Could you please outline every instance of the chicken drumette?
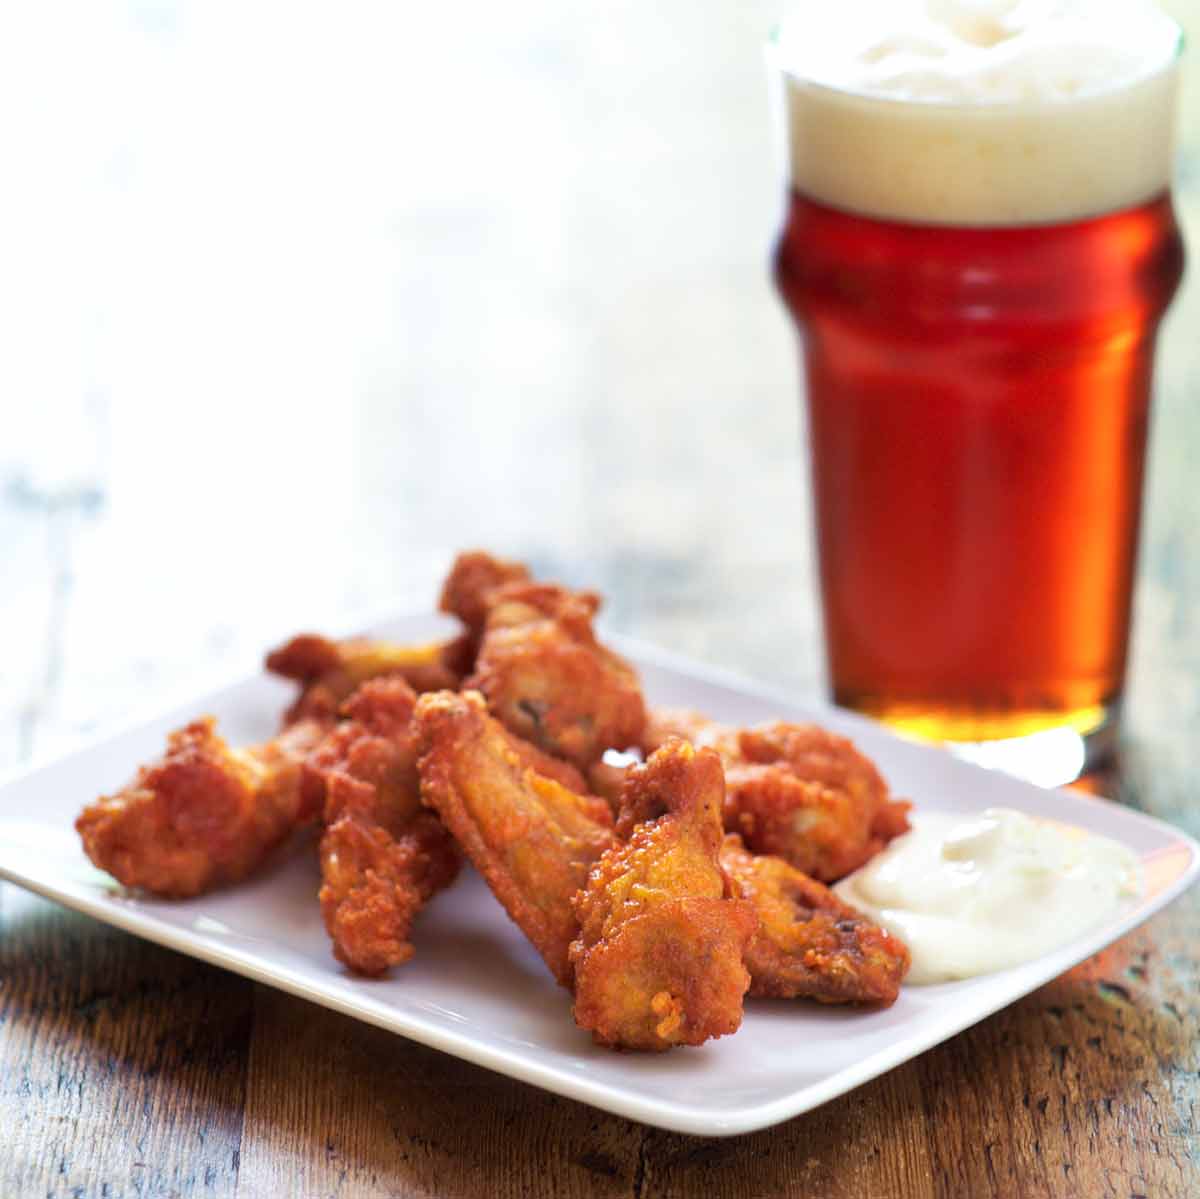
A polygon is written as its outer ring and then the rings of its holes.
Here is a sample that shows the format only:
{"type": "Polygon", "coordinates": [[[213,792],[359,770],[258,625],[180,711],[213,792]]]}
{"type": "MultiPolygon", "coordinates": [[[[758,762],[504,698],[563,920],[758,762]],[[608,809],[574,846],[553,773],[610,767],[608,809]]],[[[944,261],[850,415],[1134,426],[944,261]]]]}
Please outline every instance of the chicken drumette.
{"type": "Polygon", "coordinates": [[[573,592],[550,584],[510,583],[490,592],[490,606],[473,672],[463,686],[480,690],[494,715],[514,733],[587,771],[609,748],[623,749],[640,741],[646,715],[639,680],[631,665],[596,639],[591,623],[600,601],[592,592],[573,592]]]}
{"type": "Polygon", "coordinates": [[[608,749],[622,749],[639,744],[645,721],[645,709],[637,674],[628,662],[596,640],[592,621],[602,601],[596,593],[532,581],[525,566],[475,550],[458,556],[442,589],[440,608],[457,616],[466,626],[465,638],[473,645],[473,666],[461,687],[481,691],[492,714],[516,735],[587,772],[608,749]]]}
{"type": "Polygon", "coordinates": [[[373,680],[363,685],[342,708],[346,719],[322,744],[309,760],[326,782],[325,827],[320,846],[322,882],[319,897],[324,921],[338,959],[359,973],[377,975],[408,960],[414,952],[408,936],[414,917],[434,894],[455,880],[461,859],[453,840],[435,816],[421,807],[417,769],[418,737],[412,716],[417,696],[399,676],[373,680]]]}

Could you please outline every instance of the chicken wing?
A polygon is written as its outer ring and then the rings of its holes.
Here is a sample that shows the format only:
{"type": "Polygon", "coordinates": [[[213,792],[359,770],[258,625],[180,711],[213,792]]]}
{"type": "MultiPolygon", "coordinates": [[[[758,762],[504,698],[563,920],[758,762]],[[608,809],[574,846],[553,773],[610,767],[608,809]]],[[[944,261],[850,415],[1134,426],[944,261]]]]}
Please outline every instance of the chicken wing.
{"type": "Polygon", "coordinates": [[[545,771],[559,768],[539,750],[520,741],[489,715],[480,694],[440,692],[419,697],[415,716],[425,749],[419,763],[422,800],[437,813],[515,922],[535,946],[558,982],[569,986],[571,975],[567,949],[578,930],[570,899],[586,880],[589,868],[612,843],[611,814],[604,800],[578,793],[545,771]]]}
{"type": "Polygon", "coordinates": [[[344,706],[345,721],[325,739],[310,760],[326,781],[325,827],[320,846],[322,884],[319,895],[323,918],[338,960],[361,974],[377,975],[408,960],[414,952],[409,936],[414,917],[435,893],[454,882],[461,860],[454,842],[435,816],[421,807],[417,769],[418,737],[412,718],[416,695],[402,678],[395,676],[365,682],[344,706]]]}
{"type": "Polygon", "coordinates": [[[890,799],[887,784],[872,763],[848,740],[816,726],[777,721],[741,730],[717,724],[694,712],[654,711],[648,724],[644,742],[649,749],[671,736],[683,736],[718,750],[725,765],[727,787],[724,814],[725,829],[739,833],[753,852],[780,855],[798,869],[822,882],[835,881],[861,866],[907,827],[908,802],[890,799]]]}
{"type": "Polygon", "coordinates": [[[517,582],[528,582],[531,576],[528,568],[521,563],[496,557],[482,550],[470,550],[458,554],[443,585],[438,604],[439,610],[458,617],[476,639],[482,632],[490,607],[489,596],[502,584],[517,582]]]}
{"type": "Polygon", "coordinates": [[[139,769],[135,779],[114,795],[102,797],[84,809],[75,824],[89,859],[124,885],[167,897],[184,898],[245,878],[296,829],[318,819],[324,796],[323,780],[306,766],[306,757],[327,731],[325,722],[303,719],[266,744],[241,750],[231,748],[217,732],[213,717],[204,717],[170,734],[164,757],[139,769]]]}
{"type": "Polygon", "coordinates": [[[361,637],[336,642],[317,634],[299,634],[268,654],[265,665],[270,672],[301,683],[301,694],[284,715],[285,725],[309,717],[333,721],[341,704],[361,685],[370,679],[392,675],[403,677],[417,692],[458,687],[473,658],[473,649],[466,636],[418,645],[404,645],[361,637]]]}
{"type": "Polygon", "coordinates": [[[888,1005],[895,1001],[911,960],[905,944],[871,922],[822,884],[813,880],[777,856],[755,855],[746,850],[739,835],[727,834],[718,858],[745,898],[753,903],[759,918],[759,930],[746,948],[745,961],[751,976],[750,995],[786,998],[808,997],[824,1003],[877,1003],[888,1005]]]}
{"type": "Polygon", "coordinates": [[[716,752],[673,739],[665,743],[645,765],[631,767],[625,780],[617,832],[629,840],[607,851],[590,873],[585,889],[574,899],[581,930],[569,952],[575,971],[575,1019],[598,1043],[627,1049],[664,1050],[681,1044],[694,1045],[738,1030],[749,979],[742,957],[758,923],[752,903],[737,897],[719,863],[723,785],[721,761],[716,752]]]}
{"type": "Polygon", "coordinates": [[[646,716],[638,675],[630,664],[597,641],[591,623],[601,601],[593,592],[573,592],[551,584],[508,583],[490,592],[488,613],[473,673],[463,685],[483,693],[492,712],[515,734],[587,771],[609,748],[624,749],[640,742],[646,716]]]}

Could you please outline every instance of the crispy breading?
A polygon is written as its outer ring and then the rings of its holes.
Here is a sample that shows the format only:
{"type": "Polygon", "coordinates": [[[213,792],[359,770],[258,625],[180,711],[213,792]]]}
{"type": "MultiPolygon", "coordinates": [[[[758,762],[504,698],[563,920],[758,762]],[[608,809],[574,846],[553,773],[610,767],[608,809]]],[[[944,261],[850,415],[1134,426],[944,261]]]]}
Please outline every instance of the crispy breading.
{"type": "Polygon", "coordinates": [[[872,836],[884,846],[893,839],[909,831],[912,827],[907,816],[913,806],[912,801],[889,798],[877,808],[872,825],[872,836]]]}
{"type": "Polygon", "coordinates": [[[612,843],[611,814],[604,800],[578,793],[540,771],[547,763],[544,753],[516,738],[488,714],[480,694],[440,692],[422,696],[416,704],[416,720],[425,748],[419,764],[422,800],[437,813],[515,922],[537,948],[557,981],[570,985],[568,948],[578,929],[570,900],[586,879],[589,868],[612,843]]]}
{"type": "Polygon", "coordinates": [[[466,636],[415,645],[400,644],[371,638],[350,638],[338,642],[317,634],[307,633],[295,636],[268,654],[265,663],[270,672],[301,683],[301,694],[285,713],[284,725],[309,717],[334,721],[341,704],[363,683],[375,678],[396,675],[402,677],[418,692],[458,687],[473,661],[473,647],[466,636]]]}
{"type": "Polygon", "coordinates": [[[461,858],[445,827],[420,805],[417,761],[419,746],[413,715],[416,695],[402,677],[394,676],[365,682],[342,708],[346,718],[311,756],[310,763],[326,779],[325,827],[320,846],[322,884],[319,895],[323,918],[338,960],[361,974],[376,975],[408,960],[414,952],[409,936],[414,917],[435,893],[455,881],[461,858]]]}
{"type": "Polygon", "coordinates": [[[358,973],[374,976],[409,960],[415,952],[409,934],[414,918],[434,894],[453,883],[462,862],[452,839],[434,815],[421,811],[396,829],[376,820],[376,788],[340,773],[329,780],[329,803],[339,814],[322,835],[320,850],[322,881],[319,897],[323,918],[337,959],[358,973]]]}
{"type": "Polygon", "coordinates": [[[575,1019],[598,1043],[627,1049],[664,1050],[677,1045],[694,1045],[736,1031],[741,1024],[743,997],[751,980],[743,964],[744,949],[758,926],[753,904],[736,896],[719,862],[723,784],[721,761],[716,753],[675,739],[664,744],[645,765],[631,767],[625,779],[617,831],[628,840],[606,852],[590,874],[583,892],[574,899],[581,930],[569,953],[575,969],[575,1019]]]}
{"type": "Polygon", "coordinates": [[[883,848],[887,841],[907,830],[908,802],[891,799],[886,783],[872,762],[847,739],[816,726],[777,721],[742,730],[712,722],[695,712],[653,711],[646,728],[645,743],[650,749],[669,736],[683,736],[716,749],[724,761],[727,785],[724,818],[726,830],[739,833],[753,852],[779,855],[803,872],[823,882],[833,881],[857,869],[883,848]]]}
{"type": "MultiPolygon", "coordinates": [[[[403,678],[394,676],[371,680],[359,687],[341,707],[342,721],[330,731],[309,757],[310,766],[325,776],[342,773],[372,786],[376,794],[372,807],[375,821],[396,829],[421,810],[417,764],[419,741],[413,718],[417,695],[403,678]]],[[[324,814],[328,824],[336,817],[338,807],[327,800],[324,814]]]]}
{"type": "Polygon", "coordinates": [[[820,883],[797,870],[780,857],[749,853],[736,833],[725,836],[719,861],[745,897],[753,903],[759,918],[759,930],[746,948],[745,961],[751,975],[751,996],[812,999],[825,1003],[876,1003],[888,1005],[895,1001],[911,960],[908,949],[899,939],[876,925],[820,883]]]}
{"type": "Polygon", "coordinates": [[[243,750],[233,749],[218,735],[214,718],[205,716],[170,734],[164,757],[140,768],[134,780],[112,796],[102,797],[84,809],[75,824],[89,859],[126,886],[168,897],[185,898],[245,878],[293,831],[318,819],[324,795],[323,781],[304,765],[307,755],[326,731],[323,721],[301,721],[270,742],[243,750]]]}
{"type": "Polygon", "coordinates": [[[507,583],[528,581],[531,577],[527,567],[521,563],[496,557],[482,550],[469,550],[458,554],[444,583],[438,601],[439,610],[458,617],[476,639],[482,631],[490,606],[490,594],[500,586],[507,583]]]}
{"type": "Polygon", "coordinates": [[[721,750],[719,740],[733,731],[730,727],[719,723],[701,713],[691,709],[651,707],[647,712],[642,747],[647,754],[652,753],[669,739],[675,737],[682,738],[697,747],[712,747],[721,750]]]}
{"type": "Polygon", "coordinates": [[[474,670],[463,687],[481,690],[491,711],[515,734],[587,771],[610,747],[620,750],[640,743],[645,719],[645,708],[637,673],[629,663],[597,641],[591,622],[601,600],[593,592],[574,592],[551,584],[509,583],[490,592],[490,606],[474,670]]]}

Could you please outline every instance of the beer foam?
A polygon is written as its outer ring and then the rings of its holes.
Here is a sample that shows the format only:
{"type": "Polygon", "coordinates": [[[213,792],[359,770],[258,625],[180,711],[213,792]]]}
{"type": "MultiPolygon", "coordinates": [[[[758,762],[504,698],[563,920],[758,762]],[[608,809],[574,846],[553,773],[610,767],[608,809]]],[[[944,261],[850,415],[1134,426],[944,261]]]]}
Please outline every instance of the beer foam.
{"type": "Polygon", "coordinates": [[[782,26],[773,51],[783,80],[792,180],[799,191],[822,203],[878,217],[945,224],[1023,224],[1063,221],[1125,208],[1147,200],[1168,186],[1172,169],[1180,29],[1152,0],[836,0],[803,0],[782,26]]]}

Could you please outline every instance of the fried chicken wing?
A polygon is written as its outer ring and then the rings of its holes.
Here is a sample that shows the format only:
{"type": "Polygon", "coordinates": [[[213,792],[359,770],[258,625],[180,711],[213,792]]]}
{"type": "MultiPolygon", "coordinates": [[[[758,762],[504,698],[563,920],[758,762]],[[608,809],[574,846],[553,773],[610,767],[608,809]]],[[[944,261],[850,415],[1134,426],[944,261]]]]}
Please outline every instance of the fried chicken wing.
{"type": "Polygon", "coordinates": [[[907,802],[890,799],[887,785],[875,767],[849,740],[818,727],[778,721],[740,730],[718,724],[692,712],[656,711],[648,723],[644,742],[650,749],[669,736],[684,736],[718,750],[725,765],[727,787],[724,816],[726,830],[739,833],[754,852],[780,855],[798,869],[822,882],[835,881],[864,864],[894,837],[907,830],[907,802]]]}
{"type": "Polygon", "coordinates": [[[476,639],[482,632],[490,606],[490,594],[503,584],[517,582],[528,582],[531,576],[528,568],[521,563],[496,557],[482,550],[470,550],[458,554],[443,585],[438,604],[439,610],[458,617],[476,639]]]}
{"type": "Polygon", "coordinates": [[[474,667],[462,687],[482,692],[492,713],[516,735],[588,771],[607,749],[625,749],[639,742],[646,715],[637,676],[630,665],[596,640],[591,622],[602,601],[594,591],[574,592],[560,586],[533,582],[526,566],[476,550],[459,554],[444,584],[438,606],[464,622],[474,655],[474,667]]]}
{"type": "Polygon", "coordinates": [[[638,676],[630,664],[597,641],[591,623],[601,601],[593,592],[573,592],[550,584],[508,583],[489,592],[489,610],[473,673],[463,686],[481,691],[491,711],[515,734],[587,771],[610,748],[623,749],[640,742],[646,714],[638,676]]]}
{"type": "MultiPolygon", "coordinates": [[[[401,676],[380,677],[362,684],[340,708],[341,722],[329,732],[308,758],[310,766],[325,778],[342,773],[372,786],[376,794],[374,805],[377,821],[396,828],[421,810],[417,764],[419,744],[413,721],[416,693],[401,676]]],[[[326,800],[326,819],[337,813],[326,800]]]]}
{"type": "Polygon", "coordinates": [[[374,977],[408,961],[415,953],[409,934],[415,917],[431,897],[454,881],[462,864],[454,843],[436,817],[429,813],[418,814],[395,833],[374,821],[374,788],[341,774],[331,779],[329,798],[340,813],[321,838],[320,857],[323,882],[319,893],[322,915],[337,959],[357,973],[374,977]]]}
{"type": "Polygon", "coordinates": [[[569,986],[571,977],[568,948],[578,929],[570,899],[585,882],[589,868],[613,842],[610,810],[603,800],[578,793],[543,771],[551,765],[541,751],[520,741],[489,715],[480,694],[442,692],[421,696],[416,705],[416,720],[425,748],[419,764],[422,800],[435,810],[507,911],[538,950],[557,981],[569,986]]]}
{"type": "Polygon", "coordinates": [[[416,695],[402,677],[394,676],[366,682],[342,708],[346,718],[311,756],[310,763],[326,779],[325,827],[320,846],[322,884],[319,895],[323,918],[338,960],[361,974],[377,975],[408,960],[414,952],[409,936],[414,917],[435,893],[455,881],[461,859],[451,837],[435,816],[421,807],[417,766],[419,743],[413,717],[416,695]]]}
{"type": "Polygon", "coordinates": [[[908,949],[900,940],[871,922],[820,883],[801,873],[780,857],[749,853],[737,834],[726,834],[719,861],[746,899],[755,905],[760,927],[745,951],[745,962],[751,975],[750,995],[784,998],[809,998],[825,1003],[894,1003],[911,960],[908,949]]]}
{"type": "Polygon", "coordinates": [[[139,769],[135,779],[114,795],[102,797],[84,809],[75,824],[90,860],[124,885],[167,897],[184,898],[245,878],[296,829],[317,820],[324,795],[323,780],[306,766],[306,757],[327,730],[323,721],[301,720],[271,742],[246,749],[232,749],[217,732],[214,718],[204,717],[170,734],[164,757],[139,769]]]}
{"type": "Polygon", "coordinates": [[[585,889],[574,899],[581,930],[569,953],[575,969],[575,1020],[601,1044],[630,1049],[663,1050],[679,1045],[694,1045],[736,1031],[741,1024],[743,999],[750,981],[742,957],[758,923],[752,903],[736,896],[719,862],[723,784],[721,761],[715,752],[674,739],[664,744],[645,765],[631,767],[625,780],[617,832],[628,840],[606,852],[590,873],[585,889]]]}
{"type": "Polygon", "coordinates": [[[458,688],[465,673],[470,669],[474,651],[467,636],[417,645],[405,645],[362,637],[335,641],[316,634],[299,634],[268,654],[265,665],[270,672],[301,683],[301,694],[284,715],[285,725],[307,717],[333,721],[341,705],[360,685],[374,678],[395,675],[402,677],[418,692],[458,688]]]}

